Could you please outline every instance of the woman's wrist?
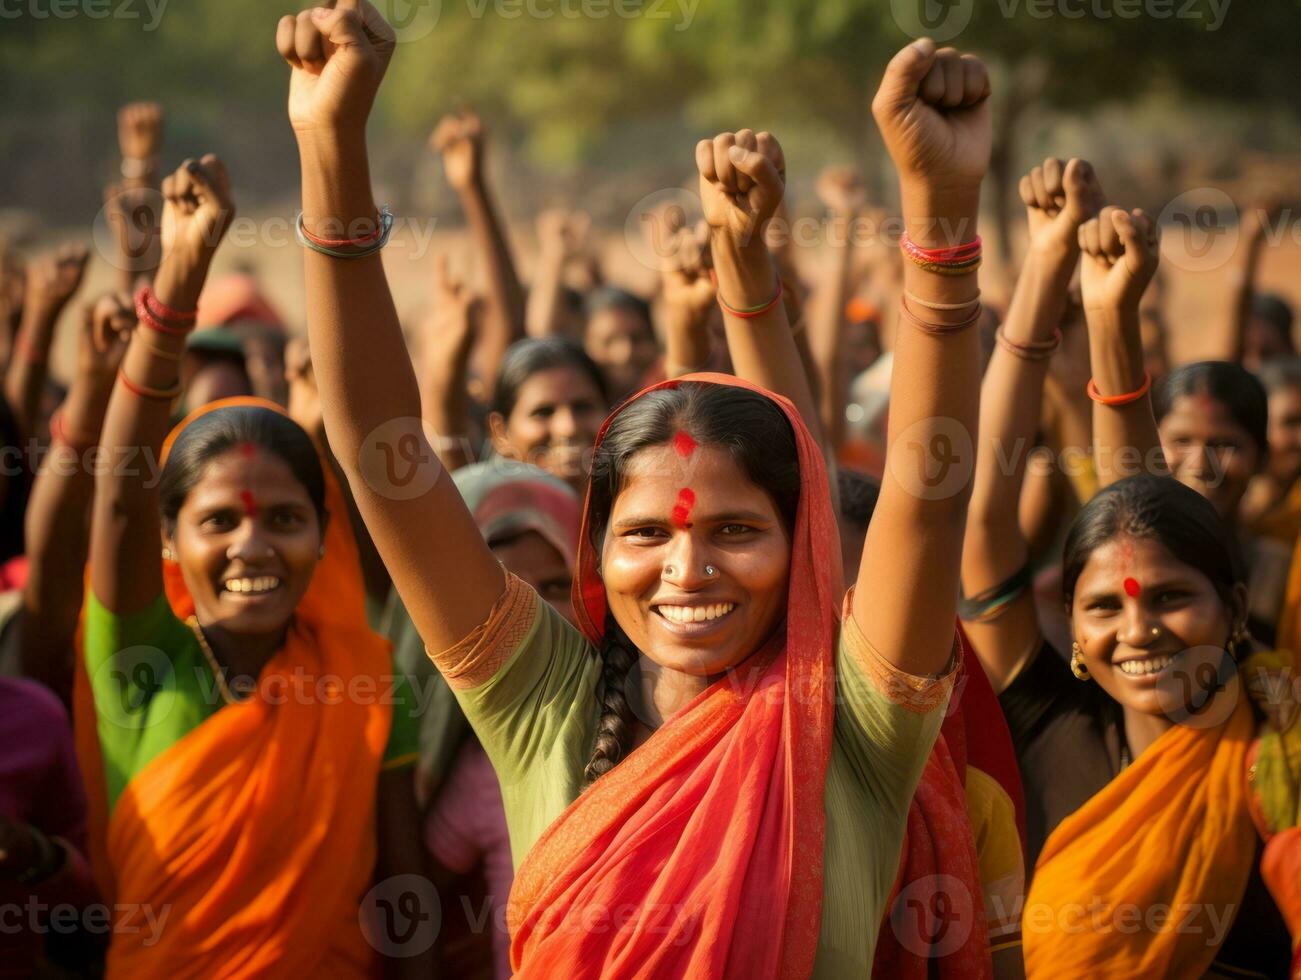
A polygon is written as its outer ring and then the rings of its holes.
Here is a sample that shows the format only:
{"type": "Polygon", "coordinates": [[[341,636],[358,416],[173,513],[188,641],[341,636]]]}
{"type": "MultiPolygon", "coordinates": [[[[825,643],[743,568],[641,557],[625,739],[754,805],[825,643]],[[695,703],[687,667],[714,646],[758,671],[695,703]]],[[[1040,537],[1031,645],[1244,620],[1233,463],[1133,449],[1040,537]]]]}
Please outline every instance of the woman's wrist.
{"type": "Polygon", "coordinates": [[[919,183],[904,181],[901,185],[901,204],[906,233],[913,242],[925,248],[944,248],[968,243],[976,238],[980,191],[979,184],[968,187],[939,188],[927,182],[919,183]]]}
{"type": "Polygon", "coordinates": [[[339,227],[347,229],[350,236],[362,223],[376,221],[378,212],[371,189],[368,157],[364,137],[346,138],[336,133],[328,137],[318,135],[306,140],[300,133],[299,140],[304,224],[311,232],[338,238],[339,227]]]}
{"type": "Polygon", "coordinates": [[[717,276],[719,298],[734,309],[746,309],[760,306],[771,301],[778,287],[778,275],[771,256],[761,234],[756,234],[750,242],[741,245],[731,234],[715,229],[711,237],[711,251],[713,267],[717,276]]]}

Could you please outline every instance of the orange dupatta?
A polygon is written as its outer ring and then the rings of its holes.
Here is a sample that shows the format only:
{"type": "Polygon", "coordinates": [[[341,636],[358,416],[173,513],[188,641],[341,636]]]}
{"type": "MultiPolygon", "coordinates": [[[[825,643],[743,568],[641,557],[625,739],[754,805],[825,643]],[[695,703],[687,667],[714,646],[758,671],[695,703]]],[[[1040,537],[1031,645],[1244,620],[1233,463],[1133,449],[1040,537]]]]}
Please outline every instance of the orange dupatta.
{"type": "MultiPolygon", "coordinates": [[[[367,702],[346,695],[353,677],[381,677],[391,671],[388,644],[366,626],[360,567],[342,493],[324,461],[329,514],[324,553],[281,649],[263,669],[255,696],[223,708],[145,766],[126,786],[104,828],[103,782],[96,745],[86,774],[103,838],[95,849],[107,860],[118,903],[147,903],[167,916],[154,943],[148,929],[115,930],[108,954],[109,977],[364,977],[372,974],[376,956],[360,930],[359,903],[369,883],[375,859],[375,791],[392,709],[378,696],[367,702]]],[[[176,564],[164,564],[164,581],[173,612],[184,620],[194,609],[176,564]]],[[[272,403],[253,398],[234,398],[207,404],[179,423],[163,446],[164,459],[178,432],[201,415],[220,408],[247,405],[283,411],[272,403]]],[[[93,740],[97,720],[79,656],[78,728],[93,740]]]]}
{"type": "Polygon", "coordinates": [[[1055,829],[1042,849],[1021,920],[1027,978],[1103,976],[1110,978],[1190,977],[1203,975],[1219,951],[1209,941],[1208,908],[1221,917],[1237,913],[1255,857],[1256,833],[1248,811],[1246,776],[1248,751],[1256,729],[1248,698],[1242,696],[1228,721],[1211,729],[1178,725],[1165,733],[1131,765],[1055,829]],[[1169,909],[1155,929],[1148,925],[1155,909],[1169,909]]]}
{"type": "MultiPolygon", "coordinates": [[[[694,699],[569,807],[533,846],[516,875],[508,909],[514,970],[524,978],[673,977],[792,978],[809,976],[817,949],[823,888],[824,785],[831,744],[839,572],[838,537],[821,453],[790,401],[734,377],[702,373],[656,385],[640,394],[690,381],[741,387],[767,395],[784,411],[795,433],[802,485],[793,539],[786,623],[763,650],[694,699]]],[[[581,629],[599,647],[604,630],[606,601],[587,527],[590,491],[573,598],[581,629]]]]}

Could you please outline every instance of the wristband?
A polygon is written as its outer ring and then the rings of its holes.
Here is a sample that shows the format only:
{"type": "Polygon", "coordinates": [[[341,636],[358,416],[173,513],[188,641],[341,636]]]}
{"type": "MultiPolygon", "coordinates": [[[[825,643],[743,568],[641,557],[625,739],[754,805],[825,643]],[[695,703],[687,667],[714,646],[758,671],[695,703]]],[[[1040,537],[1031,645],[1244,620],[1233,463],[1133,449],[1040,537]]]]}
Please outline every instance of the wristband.
{"type": "Polygon", "coordinates": [[[1097,403],[1111,407],[1119,407],[1131,404],[1141,399],[1148,394],[1152,384],[1152,378],[1151,373],[1145,370],[1143,384],[1133,392],[1112,396],[1105,396],[1100,393],[1094,380],[1090,379],[1086,387],[1087,395],[1097,403]]]}

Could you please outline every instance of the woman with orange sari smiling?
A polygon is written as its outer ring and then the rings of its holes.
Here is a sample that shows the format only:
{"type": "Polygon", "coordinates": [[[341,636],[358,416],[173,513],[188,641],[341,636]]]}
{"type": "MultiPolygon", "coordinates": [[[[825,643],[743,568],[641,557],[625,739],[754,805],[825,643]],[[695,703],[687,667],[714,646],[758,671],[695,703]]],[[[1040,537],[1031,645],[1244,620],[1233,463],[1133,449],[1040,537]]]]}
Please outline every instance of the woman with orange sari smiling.
{"type": "MultiPolygon", "coordinates": [[[[384,678],[394,676],[387,644],[366,627],[359,562],[339,492],[308,435],[273,404],[249,398],[216,403],[192,413],[164,444],[186,334],[212,255],[233,214],[224,167],[214,156],[185,164],[163,184],[165,253],[154,284],[136,296],[139,326],[132,334],[102,427],[101,445],[164,453],[162,476],[155,486],[146,467],[102,467],[97,475],[91,537],[91,567],[77,705],[80,746],[92,805],[92,857],[108,900],[167,916],[156,931],[115,928],[108,955],[109,977],[373,976],[377,955],[361,929],[360,906],[373,877],[423,870],[411,775],[416,733],[404,698],[396,706],[384,678]]],[[[429,960],[413,955],[397,967],[429,977],[429,960]]]]}
{"type": "Polygon", "coordinates": [[[1137,304],[1158,262],[1158,228],[1142,213],[1108,207],[1080,227],[1081,287],[1090,339],[1095,459],[1101,490],[1081,511],[1066,540],[1062,577],[1073,639],[1070,670],[1048,649],[1020,667],[1010,649],[996,657],[1011,679],[1002,694],[1025,774],[1028,802],[1038,793],[1049,818],[1021,920],[1027,977],[1277,977],[1289,970],[1288,929],[1276,903],[1293,886],[1277,878],[1279,862],[1264,861],[1253,816],[1267,839],[1297,823],[1296,790],[1301,762],[1289,665],[1276,654],[1251,654],[1245,574],[1231,533],[1211,502],[1160,471],[1164,465],[1143,359],[1137,304]],[[1263,716],[1255,714],[1248,691],[1272,701],[1263,716]],[[1140,461],[1159,472],[1125,477],[1125,470],[1140,461]]]}
{"type": "MultiPolygon", "coordinates": [[[[966,435],[975,421],[977,374],[974,223],[990,146],[987,75],[981,62],[923,41],[907,47],[890,63],[873,109],[900,172],[909,239],[930,261],[909,268],[916,323],[898,340],[892,423],[898,446],[865,545],[860,585],[841,607],[835,525],[806,384],[797,404],[730,377],[695,374],[641,393],[609,419],[596,449],[575,586],[578,631],[495,561],[420,426],[420,401],[378,252],[389,218],[377,215],[369,183],[364,127],[395,42],[392,30],[365,0],[343,0],[280,20],[277,47],[293,67],[288,108],[301,153],[309,331],[327,428],[364,516],[425,645],[451,685],[499,774],[518,873],[509,902],[513,968],[522,977],[788,977],[865,975],[895,871],[908,802],[936,735],[952,682],[955,603],[966,477],[922,494],[914,442],[929,447],[939,417],[966,435]],[[398,489],[384,475],[385,450],[398,440],[418,446],[414,478],[398,489]],[[961,268],[941,248],[964,245],[961,268]],[[320,247],[343,234],[354,236],[348,247],[320,247]]],[[[773,372],[802,371],[761,231],[782,198],[782,153],[770,135],[743,131],[700,143],[696,158],[726,326],[790,351],[773,372]]]]}

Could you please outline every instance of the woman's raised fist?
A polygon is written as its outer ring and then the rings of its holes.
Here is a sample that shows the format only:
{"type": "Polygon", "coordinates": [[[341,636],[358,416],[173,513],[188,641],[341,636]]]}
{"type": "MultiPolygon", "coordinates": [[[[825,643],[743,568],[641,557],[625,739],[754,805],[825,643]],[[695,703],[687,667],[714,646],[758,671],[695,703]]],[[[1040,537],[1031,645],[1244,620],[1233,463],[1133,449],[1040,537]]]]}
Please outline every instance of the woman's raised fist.
{"type": "Polygon", "coordinates": [[[763,228],[773,216],[783,197],[785,182],[785,164],[781,147],[771,134],[744,129],[734,133],[723,133],[710,140],[701,140],[696,146],[696,161],[700,177],[700,192],[705,218],[712,230],[730,235],[743,247],[757,241],[761,245],[763,228]]]}

